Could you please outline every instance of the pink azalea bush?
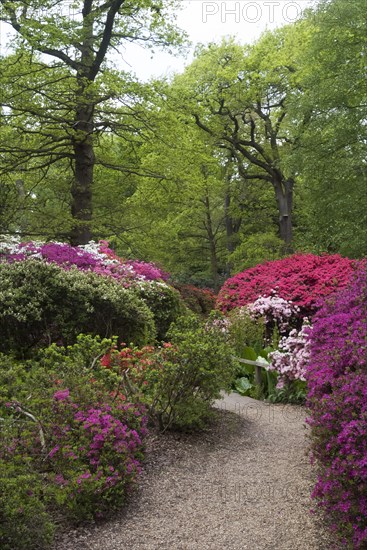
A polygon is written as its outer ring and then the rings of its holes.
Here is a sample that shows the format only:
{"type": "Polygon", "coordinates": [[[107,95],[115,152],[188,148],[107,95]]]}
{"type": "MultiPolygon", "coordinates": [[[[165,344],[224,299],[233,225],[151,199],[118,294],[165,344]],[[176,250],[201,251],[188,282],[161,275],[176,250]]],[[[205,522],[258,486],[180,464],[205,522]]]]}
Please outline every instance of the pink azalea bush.
{"type": "Polygon", "coordinates": [[[141,407],[120,400],[106,399],[89,407],[79,403],[65,390],[61,399],[60,392],[56,392],[53,397],[52,410],[54,418],[47,459],[49,466],[55,474],[50,476],[53,483],[60,489],[56,491],[59,500],[65,502],[73,516],[83,518],[94,517],[99,518],[120,507],[124,502],[127,492],[135,482],[141,470],[143,439],[147,432],[146,428],[147,420],[141,407]]]}
{"type": "Polygon", "coordinates": [[[276,324],[281,333],[288,331],[293,319],[295,319],[299,314],[299,308],[290,301],[280,297],[274,292],[269,296],[261,296],[251,303],[244,306],[253,318],[257,319],[261,317],[264,319],[265,323],[271,327],[276,324]]]}
{"type": "Polygon", "coordinates": [[[237,307],[253,303],[261,296],[271,296],[274,292],[282,299],[290,302],[299,308],[299,317],[310,316],[316,311],[319,300],[331,294],[347,285],[353,272],[355,263],[351,260],[337,255],[327,255],[319,256],[311,254],[297,254],[283,259],[267,262],[246,270],[227,280],[223,286],[218,296],[217,307],[225,312],[237,307]]]}
{"type": "Polygon", "coordinates": [[[310,355],[310,342],[309,335],[313,329],[306,318],[304,323],[299,331],[292,329],[288,336],[282,337],[277,350],[269,354],[270,363],[267,369],[278,373],[278,378],[277,389],[281,388],[293,380],[298,380],[305,381],[305,377],[310,355]]]}
{"type": "Polygon", "coordinates": [[[312,430],[311,436],[313,456],[319,471],[318,481],[313,492],[313,497],[318,503],[333,519],[333,529],[340,535],[343,545],[355,549],[367,548],[367,329],[367,268],[363,267],[359,272],[350,286],[327,300],[314,319],[314,327],[310,335],[310,363],[306,373],[309,390],[308,403],[310,410],[309,424],[312,430]]]}

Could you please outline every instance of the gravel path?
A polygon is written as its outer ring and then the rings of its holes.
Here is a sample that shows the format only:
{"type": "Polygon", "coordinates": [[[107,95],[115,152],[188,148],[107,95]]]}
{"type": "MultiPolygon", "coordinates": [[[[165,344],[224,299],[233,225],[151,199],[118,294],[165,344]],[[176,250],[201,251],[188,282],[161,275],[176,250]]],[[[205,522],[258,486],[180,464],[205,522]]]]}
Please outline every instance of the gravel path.
{"type": "Polygon", "coordinates": [[[267,404],[233,394],[216,403],[218,410],[216,425],[201,435],[167,435],[149,441],[150,452],[138,489],[123,512],[112,520],[99,525],[84,527],[59,536],[54,548],[58,550],[243,550],[329,550],[336,547],[329,538],[320,520],[309,512],[312,477],[307,456],[304,421],[305,411],[301,407],[267,404]]]}

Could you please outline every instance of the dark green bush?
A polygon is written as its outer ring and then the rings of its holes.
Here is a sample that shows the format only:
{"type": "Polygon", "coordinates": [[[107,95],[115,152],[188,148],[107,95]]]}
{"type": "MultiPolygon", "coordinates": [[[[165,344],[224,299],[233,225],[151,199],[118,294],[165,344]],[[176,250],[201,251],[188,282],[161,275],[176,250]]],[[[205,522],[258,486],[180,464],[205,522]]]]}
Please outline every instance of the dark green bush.
{"type": "Polygon", "coordinates": [[[0,460],[0,549],[5,550],[40,550],[48,548],[52,540],[54,528],[53,523],[41,499],[42,495],[41,476],[36,473],[30,473],[25,465],[23,468],[15,467],[10,463],[0,460]]]}
{"type": "Polygon", "coordinates": [[[0,264],[0,351],[7,353],[14,351],[20,355],[26,355],[32,348],[45,346],[55,342],[65,345],[74,343],[78,334],[83,332],[106,337],[116,335],[120,341],[133,342],[141,346],[154,339],[155,329],[152,313],[142,299],[138,297],[134,291],[125,288],[113,279],[90,272],[84,272],[73,267],[67,271],[54,264],[49,264],[35,260],[27,260],[20,262],[0,264]]]}
{"type": "Polygon", "coordinates": [[[140,298],[142,298],[152,312],[153,314],[156,327],[158,340],[164,340],[167,332],[171,324],[181,315],[185,313],[185,306],[178,291],[165,283],[158,281],[151,281],[148,283],[138,283],[136,290],[140,298]]]}

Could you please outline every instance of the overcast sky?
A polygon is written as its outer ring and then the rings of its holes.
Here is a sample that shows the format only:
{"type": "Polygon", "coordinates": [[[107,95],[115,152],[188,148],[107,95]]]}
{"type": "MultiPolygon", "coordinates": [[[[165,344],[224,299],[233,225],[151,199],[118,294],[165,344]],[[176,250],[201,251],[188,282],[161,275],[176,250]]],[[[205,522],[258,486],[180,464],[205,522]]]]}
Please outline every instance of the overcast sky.
{"type": "Polygon", "coordinates": [[[281,26],[295,21],[306,7],[312,5],[315,0],[260,0],[222,1],[182,0],[183,10],[178,13],[177,24],[188,33],[190,39],[193,44],[189,54],[184,57],[177,58],[167,53],[158,52],[152,57],[151,53],[136,45],[129,45],[119,63],[121,68],[130,68],[140,78],[145,80],[153,76],[165,76],[177,71],[181,72],[186,64],[191,61],[194,48],[196,44],[217,41],[226,36],[234,36],[242,43],[250,43],[257,39],[263,31],[281,26]]]}
{"type": "MultiPolygon", "coordinates": [[[[240,43],[250,43],[257,39],[264,30],[273,29],[284,24],[294,22],[306,7],[312,4],[317,0],[232,0],[219,1],[193,0],[181,0],[182,8],[177,17],[177,25],[188,33],[192,46],[185,57],[175,57],[167,53],[157,52],[152,58],[152,53],[135,44],[130,44],[122,51],[120,56],[114,55],[113,58],[119,69],[130,70],[143,80],[147,80],[151,77],[167,76],[175,72],[181,72],[186,64],[192,60],[193,52],[196,44],[214,41],[220,41],[222,37],[235,36],[240,43]]],[[[0,24],[0,48],[4,49],[11,39],[10,29],[8,25],[0,24]]]]}

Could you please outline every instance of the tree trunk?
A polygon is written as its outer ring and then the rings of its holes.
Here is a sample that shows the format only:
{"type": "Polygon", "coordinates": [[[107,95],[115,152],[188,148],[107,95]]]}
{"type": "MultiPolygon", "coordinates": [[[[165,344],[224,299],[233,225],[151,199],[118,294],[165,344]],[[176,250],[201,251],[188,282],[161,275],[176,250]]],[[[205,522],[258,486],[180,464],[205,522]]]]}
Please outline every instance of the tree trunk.
{"type": "Polygon", "coordinates": [[[228,252],[231,253],[235,251],[235,245],[233,239],[234,233],[235,235],[233,220],[229,213],[230,206],[231,200],[230,193],[231,192],[227,191],[225,197],[225,202],[224,207],[225,217],[226,239],[226,247],[228,252]]]}
{"type": "MultiPolygon", "coordinates": [[[[226,246],[228,254],[233,253],[235,248],[234,243],[233,237],[234,233],[233,222],[232,218],[229,213],[230,206],[231,200],[230,192],[231,191],[227,190],[225,195],[224,214],[225,218],[226,238],[226,246]]],[[[226,276],[229,277],[231,276],[232,265],[229,259],[226,264],[226,276]]]]}
{"type": "Polygon", "coordinates": [[[92,217],[92,192],[94,157],[93,145],[85,143],[81,143],[74,146],[75,162],[75,177],[71,189],[72,200],[71,211],[74,222],[75,222],[71,232],[71,244],[75,246],[85,244],[91,240],[91,229],[90,224],[92,217]]]}
{"type": "Polygon", "coordinates": [[[94,122],[94,112],[96,101],[92,86],[95,77],[91,73],[91,68],[95,59],[94,52],[94,42],[93,17],[91,16],[92,4],[91,0],[84,0],[82,13],[83,19],[83,40],[80,48],[81,54],[80,66],[76,76],[77,82],[76,107],[73,128],[76,134],[73,141],[74,159],[74,178],[71,188],[72,201],[71,212],[74,223],[71,233],[71,245],[84,245],[91,240],[92,202],[92,190],[95,159],[93,140],[94,122]]]}
{"type": "Polygon", "coordinates": [[[274,185],[279,213],[279,233],[280,237],[285,243],[285,252],[287,253],[292,252],[291,244],[293,235],[292,230],[292,217],[293,195],[294,179],[285,180],[274,180],[274,185]]]}
{"type": "Polygon", "coordinates": [[[93,129],[93,117],[94,105],[87,105],[85,103],[77,108],[76,113],[74,128],[77,133],[73,145],[75,163],[74,176],[71,188],[72,201],[71,208],[71,212],[74,222],[75,222],[71,232],[71,244],[75,246],[85,244],[91,240],[92,200],[92,189],[95,158],[92,135],[93,129]]]}
{"type": "Polygon", "coordinates": [[[218,292],[220,287],[218,268],[218,264],[217,251],[216,241],[211,217],[209,197],[207,195],[204,200],[206,208],[206,227],[209,245],[210,253],[210,261],[212,278],[215,291],[218,292]]]}

